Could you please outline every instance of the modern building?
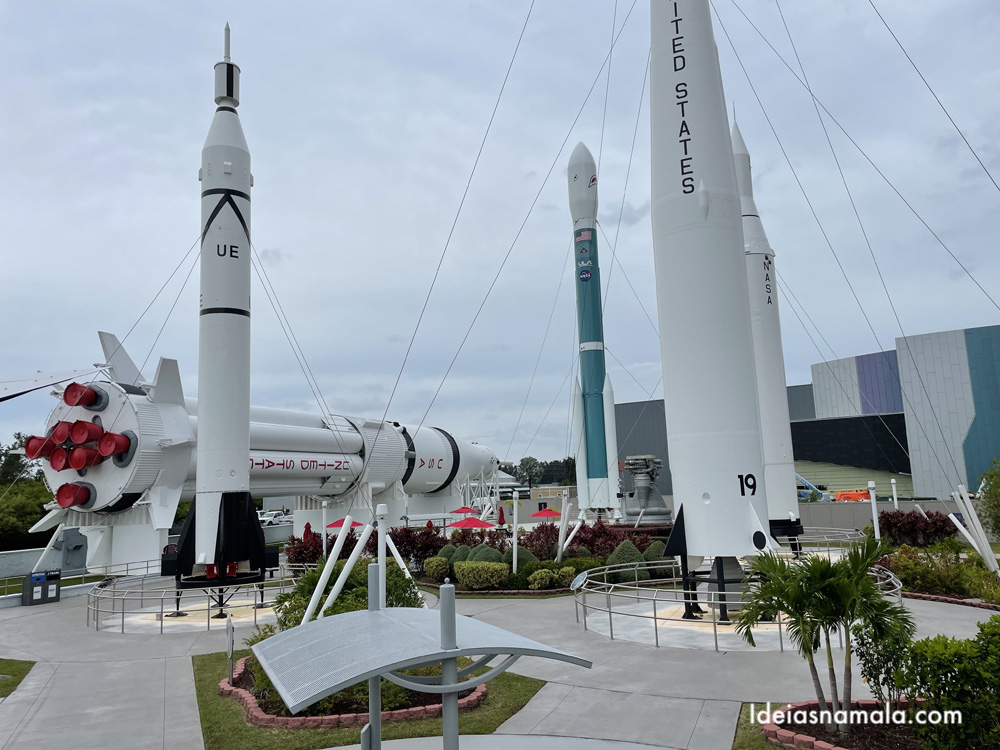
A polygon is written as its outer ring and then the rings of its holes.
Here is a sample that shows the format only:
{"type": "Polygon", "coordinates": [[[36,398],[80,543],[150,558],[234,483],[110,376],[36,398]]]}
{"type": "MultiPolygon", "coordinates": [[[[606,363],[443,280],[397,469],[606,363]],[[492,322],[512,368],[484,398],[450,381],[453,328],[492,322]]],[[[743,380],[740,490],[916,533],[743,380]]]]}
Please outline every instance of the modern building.
{"type": "MultiPolygon", "coordinates": [[[[1000,457],[1000,325],[896,338],[896,349],[812,364],[810,384],[787,387],[796,472],[814,484],[827,486],[831,490],[859,488],[874,480],[879,494],[890,494],[890,479],[896,478],[899,496],[948,498],[960,483],[974,490],[995,457],[1000,457]]],[[[619,459],[628,455],[655,454],[664,461],[664,470],[656,484],[662,495],[672,495],[663,400],[616,404],[619,459]]],[[[632,491],[630,476],[623,473],[625,491],[632,491]]]]}

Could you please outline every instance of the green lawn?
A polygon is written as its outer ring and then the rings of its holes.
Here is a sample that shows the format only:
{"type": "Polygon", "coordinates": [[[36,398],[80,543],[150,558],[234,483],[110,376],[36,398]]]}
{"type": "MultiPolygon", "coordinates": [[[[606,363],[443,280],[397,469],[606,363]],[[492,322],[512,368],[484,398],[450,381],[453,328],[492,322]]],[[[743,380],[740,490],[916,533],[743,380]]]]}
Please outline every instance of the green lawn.
{"type": "MultiPolygon", "coordinates": [[[[355,744],[360,742],[360,728],[330,729],[282,729],[253,727],[245,722],[243,706],[235,700],[218,695],[218,682],[228,674],[226,653],[193,656],[197,697],[205,746],[206,750],[272,750],[276,747],[286,750],[310,750],[355,744]]],[[[523,707],[545,683],[539,680],[505,673],[488,683],[488,698],[479,708],[460,714],[459,722],[461,734],[491,734],[507,719],[523,707]]],[[[442,720],[437,718],[383,724],[382,735],[385,740],[424,736],[441,736],[442,720]]],[[[241,650],[234,655],[235,659],[248,655],[250,650],[241,650]]]]}
{"type": "Polygon", "coordinates": [[[0,679],[0,698],[4,698],[11,694],[20,683],[34,665],[34,661],[27,661],[7,659],[0,659],[0,675],[4,675],[5,679],[0,679]]]}
{"type": "MultiPolygon", "coordinates": [[[[762,725],[750,722],[750,704],[743,704],[737,728],[732,750],[772,750],[773,746],[764,739],[761,726],[762,725]]],[[[758,711],[761,704],[757,704],[758,711]]]]}

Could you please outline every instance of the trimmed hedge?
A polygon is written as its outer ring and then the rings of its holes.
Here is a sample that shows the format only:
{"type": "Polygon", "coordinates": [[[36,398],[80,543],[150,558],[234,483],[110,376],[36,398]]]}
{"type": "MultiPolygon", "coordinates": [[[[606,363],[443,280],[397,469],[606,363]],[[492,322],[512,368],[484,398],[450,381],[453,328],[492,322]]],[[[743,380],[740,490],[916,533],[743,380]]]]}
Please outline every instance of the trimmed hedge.
{"type": "Polygon", "coordinates": [[[573,557],[580,558],[589,558],[594,556],[589,549],[583,546],[579,546],[573,553],[573,557]]]}
{"type": "MultiPolygon", "coordinates": [[[[538,558],[529,550],[522,546],[518,546],[518,561],[519,567],[530,562],[537,562],[538,558]]],[[[503,552],[501,561],[511,567],[513,563],[513,548],[509,547],[503,552]]]]}
{"type": "Polygon", "coordinates": [[[654,561],[662,559],[665,548],[665,543],[659,540],[654,540],[642,554],[645,561],[654,561]]]}
{"type": "Polygon", "coordinates": [[[525,590],[529,588],[529,577],[538,570],[558,571],[565,567],[573,568],[575,578],[580,572],[605,565],[604,561],[599,558],[570,558],[560,562],[552,561],[536,561],[525,563],[523,567],[519,565],[518,573],[510,575],[506,587],[511,590],[525,590]]]}
{"type": "Polygon", "coordinates": [[[459,562],[467,561],[471,553],[471,549],[468,545],[464,545],[457,546],[456,550],[451,557],[451,561],[452,565],[459,562]]]}
{"type": "Polygon", "coordinates": [[[435,581],[442,582],[447,578],[450,571],[450,564],[447,558],[441,556],[429,557],[424,562],[424,572],[435,581]]]}
{"type": "MultiPolygon", "coordinates": [[[[609,557],[606,564],[610,566],[631,563],[644,563],[643,555],[630,540],[625,540],[620,543],[609,557]]],[[[624,583],[632,581],[649,581],[649,571],[643,567],[635,570],[626,568],[609,574],[609,578],[615,583],[624,583]]]]}
{"type": "Polygon", "coordinates": [[[468,561],[481,562],[494,562],[498,563],[503,562],[503,556],[499,551],[489,546],[484,543],[479,545],[473,549],[468,558],[468,561]]]}
{"type": "Polygon", "coordinates": [[[471,590],[498,589],[503,587],[509,575],[509,568],[501,562],[465,562],[459,561],[454,564],[456,577],[459,583],[471,590]]]}
{"type": "Polygon", "coordinates": [[[577,574],[571,566],[565,566],[557,570],[545,569],[545,568],[537,570],[528,577],[529,588],[535,590],[554,588],[564,588],[568,587],[577,574]]]}
{"type": "Polygon", "coordinates": [[[451,562],[454,555],[458,548],[449,543],[449,544],[444,545],[438,553],[438,556],[445,558],[451,562]]]}

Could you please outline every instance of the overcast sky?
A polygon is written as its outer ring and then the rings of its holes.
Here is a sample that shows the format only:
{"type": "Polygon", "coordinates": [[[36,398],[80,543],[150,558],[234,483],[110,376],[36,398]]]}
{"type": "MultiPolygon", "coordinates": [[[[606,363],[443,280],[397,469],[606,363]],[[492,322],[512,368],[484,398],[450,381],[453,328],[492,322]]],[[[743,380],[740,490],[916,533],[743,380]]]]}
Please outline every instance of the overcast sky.
{"type": "MultiPolygon", "coordinates": [[[[232,26],[232,58],[242,68],[240,114],[253,160],[253,241],[331,411],[381,418],[459,204],[530,2],[347,3],[197,2],[0,3],[0,241],[3,320],[0,375],[83,367],[102,359],[96,330],[125,335],[199,236],[199,155],[213,112],[213,65],[221,58],[224,23],[232,26]]],[[[566,456],[570,369],[576,342],[565,169],[574,144],[582,140],[600,160],[602,228],[617,247],[618,267],[601,235],[608,369],[619,403],[661,396],[659,343],[645,312],[657,320],[649,216],[649,100],[640,101],[649,43],[649,1],[620,0],[605,114],[606,68],[570,133],[610,47],[615,2],[537,0],[428,308],[387,417],[419,423],[509,249],[510,255],[426,422],[491,446],[504,459],[566,456]],[[513,432],[540,352],[539,365],[516,437],[513,432]]],[[[996,221],[1000,196],[865,0],[783,0],[781,7],[816,95],[993,297],[1000,300],[996,221]]],[[[861,315],[721,28],[715,27],[725,85],[753,159],[757,202],[783,278],[839,357],[892,348],[899,332],[808,95],[728,0],[716,0],[716,8],[878,336],[878,344],[861,315]]],[[[833,125],[827,125],[906,334],[997,324],[999,312],[833,125]]],[[[999,176],[1000,6],[988,0],[875,0],[886,19],[991,171],[999,176]]],[[[187,395],[197,395],[197,272],[167,317],[191,264],[186,262],[125,343],[150,377],[160,356],[178,358],[187,395]]],[[[252,381],[255,404],[310,410],[319,408],[255,277],[252,381]]],[[[810,365],[834,355],[817,352],[782,298],[782,326],[788,384],[809,382],[810,365]]],[[[0,441],[42,427],[52,399],[41,394],[0,404],[0,441]]],[[[792,66],[794,57],[773,0],[735,0],[792,66]]]]}

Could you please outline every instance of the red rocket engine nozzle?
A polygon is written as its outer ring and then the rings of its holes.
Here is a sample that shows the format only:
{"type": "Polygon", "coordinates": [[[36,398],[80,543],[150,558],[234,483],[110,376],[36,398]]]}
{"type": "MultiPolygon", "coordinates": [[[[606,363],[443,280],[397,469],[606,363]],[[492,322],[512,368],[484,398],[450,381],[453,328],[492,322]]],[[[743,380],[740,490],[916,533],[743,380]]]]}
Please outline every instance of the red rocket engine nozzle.
{"type": "Polygon", "coordinates": [[[51,434],[51,439],[54,444],[63,444],[69,441],[70,436],[70,432],[73,426],[73,422],[61,421],[56,423],[51,434]]]}
{"type": "Polygon", "coordinates": [[[125,435],[111,432],[106,432],[98,439],[97,450],[102,457],[109,457],[119,455],[128,451],[131,444],[130,438],[125,435]]]}
{"type": "Polygon", "coordinates": [[[55,448],[49,458],[51,468],[57,472],[62,471],[68,467],[68,451],[64,448],[55,448]]]}
{"type": "Polygon", "coordinates": [[[69,453],[68,461],[71,468],[79,471],[83,469],[92,467],[99,463],[103,460],[103,456],[95,449],[82,446],[78,446],[71,449],[69,453]]]}
{"type": "Polygon", "coordinates": [[[50,437],[30,436],[25,443],[25,453],[28,459],[46,458],[50,456],[56,448],[56,442],[50,437]]]}
{"type": "Polygon", "coordinates": [[[82,444],[97,440],[104,434],[104,430],[100,425],[82,420],[76,420],[70,429],[69,436],[71,441],[76,444],[82,444]]]}
{"type": "Polygon", "coordinates": [[[61,485],[56,493],[56,501],[61,508],[67,508],[85,504],[91,499],[91,492],[89,488],[80,484],[70,483],[61,485]]]}
{"type": "Polygon", "coordinates": [[[99,399],[99,395],[96,390],[80,383],[72,382],[65,390],[63,394],[63,399],[66,404],[70,406],[89,406],[95,404],[99,399]]]}

